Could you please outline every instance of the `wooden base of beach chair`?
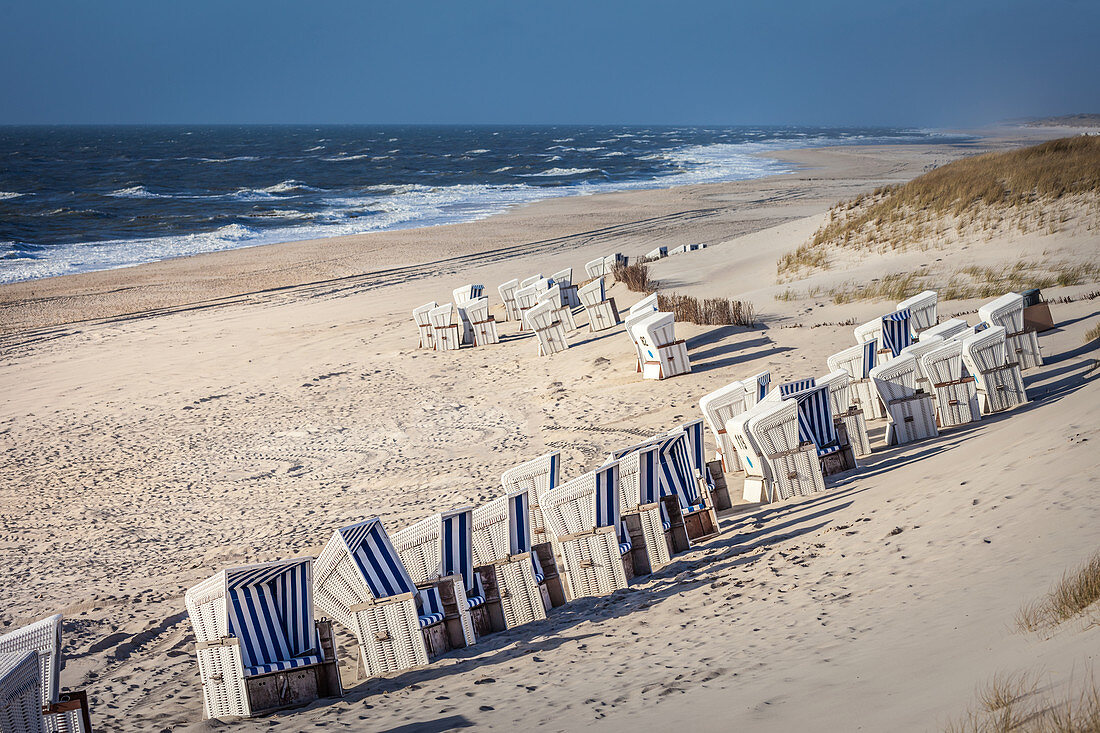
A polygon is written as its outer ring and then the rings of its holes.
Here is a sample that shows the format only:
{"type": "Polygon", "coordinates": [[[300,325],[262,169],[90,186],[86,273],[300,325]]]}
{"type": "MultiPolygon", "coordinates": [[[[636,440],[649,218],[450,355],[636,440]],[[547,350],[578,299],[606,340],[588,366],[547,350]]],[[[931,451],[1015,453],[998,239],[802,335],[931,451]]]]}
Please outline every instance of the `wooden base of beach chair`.
{"type": "Polygon", "coordinates": [[[855,407],[862,411],[866,420],[886,418],[886,410],[871,379],[852,379],[849,384],[850,394],[855,407]]]}
{"type": "Polygon", "coordinates": [[[910,397],[891,401],[887,408],[889,415],[889,421],[886,432],[886,445],[903,444],[938,436],[935,413],[931,395],[919,392],[910,397]]]}
{"type": "Polygon", "coordinates": [[[641,505],[629,513],[622,515],[622,520],[626,526],[632,545],[631,551],[635,575],[642,575],[652,573],[670,562],[670,554],[663,527],[658,504],[641,505]]]}
{"type": "Polygon", "coordinates": [[[573,308],[579,307],[581,304],[578,294],[578,285],[559,285],[561,295],[562,303],[568,307],[573,308]]]}
{"type": "Polygon", "coordinates": [[[693,545],[707,540],[717,535],[719,531],[719,526],[713,509],[709,507],[684,515],[684,523],[689,539],[693,545]]]}
{"type": "Polygon", "coordinates": [[[479,639],[494,632],[505,630],[503,615],[500,609],[499,600],[494,606],[490,607],[488,601],[470,611],[475,633],[479,639]]]}
{"type": "Polygon", "coordinates": [[[847,445],[839,451],[820,457],[820,464],[823,477],[829,477],[834,475],[848,472],[857,468],[854,453],[850,445],[847,445]]]}
{"type": "Polygon", "coordinates": [[[981,419],[981,411],[979,405],[976,384],[972,375],[962,379],[933,385],[938,425],[941,429],[970,423],[981,419]]]}
{"type": "Polygon", "coordinates": [[[856,407],[851,407],[845,412],[834,415],[834,425],[839,426],[843,425],[853,452],[856,457],[868,455],[872,452],[866,428],[866,424],[863,411],[856,407]]]}
{"type": "Polygon", "coordinates": [[[559,572],[552,546],[548,541],[532,546],[532,552],[537,554],[544,576],[543,580],[539,585],[539,590],[544,602],[544,607],[547,612],[552,609],[563,605],[569,601],[563,580],[559,572]]]}
{"type": "Polygon", "coordinates": [[[595,305],[584,308],[588,314],[590,329],[593,333],[618,326],[620,322],[617,309],[614,298],[610,298],[595,305]]]}
{"type": "Polygon", "coordinates": [[[674,496],[668,496],[660,498],[669,522],[669,528],[665,530],[666,541],[668,545],[670,554],[676,554],[690,550],[691,542],[678,497],[674,496]]]}
{"type": "Polygon", "coordinates": [[[620,554],[621,559],[624,571],[624,575],[627,581],[628,582],[635,577],[634,557],[633,548],[624,554],[620,554]]]}
{"type": "Polygon", "coordinates": [[[69,731],[73,733],[91,733],[90,708],[85,690],[75,690],[60,694],[58,702],[42,706],[41,712],[48,730],[69,731]]]}
{"type": "Polygon", "coordinates": [[[422,628],[421,631],[429,659],[433,659],[450,651],[454,648],[451,642],[451,635],[444,620],[430,626],[422,628]]]}
{"type": "Polygon", "coordinates": [[[722,460],[721,459],[706,463],[713,486],[710,493],[715,511],[724,511],[732,508],[732,502],[724,473],[722,460]]]}
{"type": "Polygon", "coordinates": [[[798,448],[779,454],[767,457],[772,478],[768,487],[769,493],[769,500],[786,499],[798,496],[807,496],[823,491],[825,487],[815,444],[811,442],[803,442],[798,448]]]}
{"type": "Polygon", "coordinates": [[[326,620],[315,622],[327,662],[245,678],[245,687],[252,716],[262,715],[277,711],[306,705],[320,698],[342,697],[343,693],[336,661],[331,623],[326,620]]]}

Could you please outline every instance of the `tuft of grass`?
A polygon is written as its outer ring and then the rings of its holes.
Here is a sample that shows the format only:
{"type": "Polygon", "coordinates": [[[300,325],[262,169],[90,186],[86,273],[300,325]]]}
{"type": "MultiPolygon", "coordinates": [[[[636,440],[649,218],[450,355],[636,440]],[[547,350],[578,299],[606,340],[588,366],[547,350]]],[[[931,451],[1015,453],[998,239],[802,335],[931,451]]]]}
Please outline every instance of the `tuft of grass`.
{"type": "Polygon", "coordinates": [[[991,681],[977,690],[977,705],[963,719],[948,724],[944,729],[949,733],[1094,733],[1100,730],[1100,690],[1091,674],[1080,693],[1069,695],[1062,699],[1051,699],[1040,695],[1038,675],[1022,673],[995,676],[991,681]]]}
{"type": "Polygon", "coordinates": [[[678,322],[688,322],[699,325],[734,325],[755,328],[757,321],[757,313],[753,303],[746,301],[719,298],[700,300],[690,296],[658,293],[658,306],[661,311],[672,312],[678,322]]]}
{"type": "Polygon", "coordinates": [[[1085,343],[1088,343],[1094,340],[1100,339],[1100,323],[1097,323],[1085,333],[1085,343]]]}
{"type": "Polygon", "coordinates": [[[631,264],[616,263],[613,268],[612,273],[616,282],[623,282],[629,290],[649,294],[656,291],[659,283],[650,279],[649,268],[645,262],[636,262],[631,264]]]}
{"type": "Polygon", "coordinates": [[[1072,571],[1064,573],[1062,577],[1044,597],[1024,605],[1018,612],[1016,618],[1017,628],[1024,633],[1052,627],[1085,613],[1100,599],[1100,550],[1080,566],[1072,571]]]}

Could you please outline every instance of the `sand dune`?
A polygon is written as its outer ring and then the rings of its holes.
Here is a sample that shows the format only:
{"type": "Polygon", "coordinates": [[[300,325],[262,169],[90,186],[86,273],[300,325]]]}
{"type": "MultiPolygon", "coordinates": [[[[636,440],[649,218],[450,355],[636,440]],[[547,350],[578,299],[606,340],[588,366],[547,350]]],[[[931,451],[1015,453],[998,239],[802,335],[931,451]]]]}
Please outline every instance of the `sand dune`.
{"type": "MultiPolygon", "coordinates": [[[[335,527],[376,514],[393,530],[437,510],[494,498],[502,470],[549,448],[561,449],[566,479],[593,467],[608,450],[696,416],[700,395],[765,368],[777,379],[825,373],[825,357],[852,342],[851,326],[893,307],[889,302],[832,303],[823,297],[777,301],[776,260],[814,232],[831,203],[967,152],[949,147],[899,146],[793,152],[801,172],[759,181],[547,201],[474,224],[246,250],[0,289],[0,415],[4,628],[59,611],[67,615],[65,684],[90,688],[96,725],[105,730],[210,730],[224,724],[201,722],[201,695],[183,590],[225,565],[317,553],[335,527]],[[669,289],[694,295],[748,298],[761,310],[763,328],[677,326],[689,344],[694,373],[662,382],[641,382],[624,333],[578,334],[565,354],[539,359],[532,338],[503,323],[501,346],[444,353],[418,351],[410,309],[465,282],[483,282],[491,293],[503,279],[572,266],[578,279],[586,259],[616,251],[634,254],[698,240],[709,248],[655,263],[654,274],[669,289]]],[[[1011,628],[1015,611],[1098,546],[1096,345],[1082,342],[1100,310],[1085,284],[1045,293],[1076,300],[1052,306],[1059,328],[1040,337],[1047,365],[1027,374],[1028,406],[912,446],[882,448],[882,423],[871,423],[875,454],[825,494],[729,514],[719,537],[613,597],[574,601],[537,624],[495,635],[424,668],[387,679],[355,682],[349,635],[340,632],[346,698],[231,726],[243,730],[444,730],[472,725],[493,729],[654,729],[687,724],[698,730],[935,729],[967,710],[976,685],[1002,670],[1042,669],[1050,691],[1066,690],[1095,665],[1100,629],[1071,621],[1051,633],[1021,634],[1011,628]]],[[[1094,232],[982,249],[996,259],[1050,244],[1084,257],[1099,244],[1094,232]]],[[[865,277],[911,264],[906,254],[815,277],[865,277]]],[[[941,304],[941,314],[975,311],[979,300],[941,304]]],[[[619,285],[611,290],[622,309],[640,297],[619,285]]]]}

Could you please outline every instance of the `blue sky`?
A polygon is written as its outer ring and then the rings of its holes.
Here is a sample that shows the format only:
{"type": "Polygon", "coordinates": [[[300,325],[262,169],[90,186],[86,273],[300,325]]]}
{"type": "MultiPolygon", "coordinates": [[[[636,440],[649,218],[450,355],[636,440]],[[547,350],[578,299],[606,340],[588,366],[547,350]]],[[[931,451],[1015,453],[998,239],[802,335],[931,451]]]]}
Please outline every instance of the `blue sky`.
{"type": "Polygon", "coordinates": [[[1100,1],[1050,0],[1046,2],[915,0],[905,2],[817,1],[539,2],[373,2],[369,0],[184,0],[0,1],[0,123],[529,123],[975,125],[1012,117],[1100,111],[1100,1]]]}

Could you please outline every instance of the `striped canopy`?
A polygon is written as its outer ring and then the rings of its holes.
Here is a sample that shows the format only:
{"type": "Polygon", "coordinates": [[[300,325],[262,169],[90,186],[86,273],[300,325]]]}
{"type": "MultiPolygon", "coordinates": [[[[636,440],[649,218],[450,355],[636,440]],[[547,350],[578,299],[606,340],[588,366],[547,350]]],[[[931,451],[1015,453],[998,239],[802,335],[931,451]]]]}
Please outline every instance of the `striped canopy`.
{"type": "Polygon", "coordinates": [[[784,382],[779,384],[778,388],[781,397],[786,397],[796,392],[812,388],[816,386],[815,378],[811,378],[801,379],[784,382]]]}
{"type": "Polygon", "coordinates": [[[681,426],[688,440],[690,455],[693,467],[697,476],[706,479],[710,486],[710,475],[706,465],[704,438],[704,424],[701,417],[681,426]]]}
{"type": "Polygon", "coordinates": [[[380,599],[415,591],[415,586],[383,527],[381,521],[375,518],[338,530],[348,549],[349,553],[358,567],[372,594],[376,599],[380,599]]]}
{"type": "Polygon", "coordinates": [[[764,372],[757,377],[757,397],[758,401],[763,400],[769,389],[771,379],[770,372],[764,372]]]}
{"type": "Polygon", "coordinates": [[[788,394],[785,398],[797,401],[799,438],[803,442],[808,441],[815,444],[819,456],[838,451],[838,437],[832,416],[828,384],[788,394]]]}
{"type": "Polygon", "coordinates": [[[893,357],[897,357],[903,349],[913,343],[910,327],[910,309],[903,309],[882,317],[882,331],[885,346],[890,349],[893,357]]]}
{"type": "Polygon", "coordinates": [[[863,344],[863,352],[862,379],[870,379],[870,372],[876,365],[878,342],[878,338],[873,338],[863,344]]]}
{"type": "Polygon", "coordinates": [[[531,535],[531,528],[528,490],[522,490],[508,497],[509,519],[509,553],[515,555],[530,552],[532,546],[531,535]]]}
{"type": "Polygon", "coordinates": [[[312,585],[311,580],[312,558],[289,560],[226,570],[226,581],[228,633],[239,640],[246,674],[254,675],[320,662],[319,645],[313,620],[312,585]]]}
{"type": "Polygon", "coordinates": [[[618,527],[620,517],[619,494],[619,468],[618,461],[613,461],[595,470],[596,490],[596,527],[618,527]]]}
{"type": "Polygon", "coordinates": [[[660,471],[659,454],[660,447],[656,443],[638,449],[639,453],[639,488],[640,492],[639,503],[643,505],[658,503],[660,496],[660,484],[659,475],[660,471]]]}
{"type": "Polygon", "coordinates": [[[689,508],[701,503],[698,487],[691,464],[690,450],[686,434],[681,431],[661,441],[659,454],[660,480],[661,496],[678,496],[682,508],[689,508]]]}
{"type": "Polygon", "coordinates": [[[472,532],[473,522],[471,509],[464,509],[442,514],[441,549],[441,570],[443,576],[462,574],[465,590],[474,589],[474,574],[472,532]]]}

